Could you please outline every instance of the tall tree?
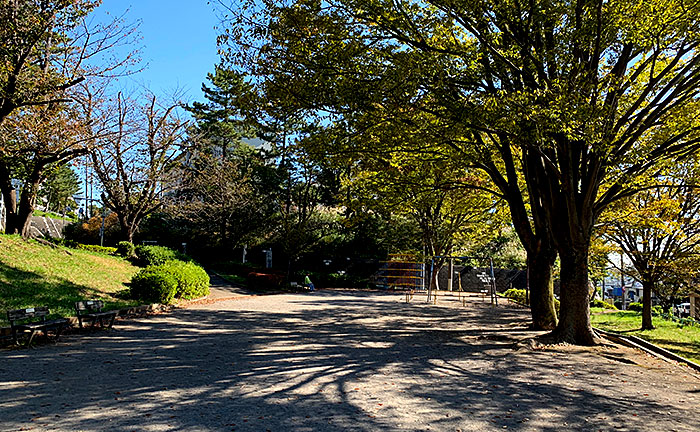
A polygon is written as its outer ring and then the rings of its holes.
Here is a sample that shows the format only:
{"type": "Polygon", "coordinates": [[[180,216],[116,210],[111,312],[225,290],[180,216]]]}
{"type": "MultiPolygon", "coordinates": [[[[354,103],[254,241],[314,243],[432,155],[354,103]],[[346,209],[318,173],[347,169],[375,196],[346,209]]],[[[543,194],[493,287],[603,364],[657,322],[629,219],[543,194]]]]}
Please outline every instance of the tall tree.
{"type": "MultiPolygon", "coordinates": [[[[121,16],[105,24],[91,24],[86,18],[101,2],[94,0],[0,0],[0,120],[5,142],[13,140],[10,150],[0,149],[0,187],[7,212],[7,232],[26,234],[29,220],[44,166],[69,159],[80,155],[73,142],[69,143],[70,153],[55,149],[59,140],[48,137],[46,130],[15,131],[16,127],[42,126],[33,121],[24,121],[30,117],[42,116],[49,122],[59,123],[65,120],[65,107],[60,107],[75,100],[77,85],[97,77],[117,76],[128,73],[135,60],[133,51],[123,56],[109,56],[113,49],[133,43],[136,25],[126,24],[121,16]],[[18,135],[31,136],[44,135],[43,144],[52,141],[53,155],[47,156],[45,151],[37,158],[36,146],[41,142],[24,143],[17,139],[18,135]],[[20,199],[15,195],[11,180],[18,177],[24,181],[26,193],[20,199]],[[6,122],[12,121],[9,136],[6,122]],[[54,120],[47,117],[54,114],[59,116],[54,120]]],[[[65,136],[68,132],[62,131],[55,134],[65,136]]]]}
{"type": "MultiPolygon", "coordinates": [[[[450,166],[432,161],[419,164],[412,160],[404,166],[406,160],[399,155],[387,154],[383,162],[377,163],[366,160],[359,164],[347,181],[351,201],[345,205],[358,207],[363,211],[371,210],[379,213],[405,216],[419,228],[423,248],[428,257],[438,256],[430,284],[435,287],[439,270],[446,258],[456,252],[465,254],[466,239],[483,238],[482,232],[499,225],[497,208],[499,203],[492,194],[486,191],[486,184],[480,189],[463,187],[468,173],[462,173],[450,166]]],[[[474,179],[469,184],[479,184],[478,180],[474,179]]]]}
{"type": "Polygon", "coordinates": [[[251,147],[246,150],[239,147],[235,152],[231,152],[225,160],[221,157],[202,153],[193,155],[182,168],[181,179],[167,208],[167,212],[190,222],[190,232],[200,238],[207,238],[208,246],[219,247],[227,251],[245,244],[257,243],[258,239],[265,234],[265,229],[269,227],[275,209],[272,191],[276,190],[276,182],[272,184],[263,178],[268,168],[251,147]]]}
{"type": "Polygon", "coordinates": [[[605,236],[617,245],[630,260],[643,287],[642,329],[653,329],[651,306],[652,293],[658,293],[660,284],[665,282],[697,279],[698,273],[693,265],[700,250],[700,192],[697,188],[698,168],[693,162],[671,167],[672,172],[664,176],[653,189],[646,190],[634,196],[621,201],[615,211],[602,218],[605,223],[605,236]]]}
{"type": "Polygon", "coordinates": [[[442,147],[462,153],[464,162],[486,171],[509,203],[514,226],[526,248],[532,276],[536,276],[538,263],[544,263],[542,274],[548,275],[557,252],[561,262],[561,315],[553,334],[557,340],[583,344],[595,343],[589,315],[588,253],[595,223],[605,207],[637,191],[634,179],[663,160],[683,157],[698,148],[699,132],[696,97],[700,88],[700,58],[698,54],[698,3],[619,0],[542,1],[525,4],[512,0],[460,2],[447,1],[343,0],[324,2],[301,0],[282,4],[270,1],[229,10],[238,31],[226,32],[238,60],[268,80],[283,100],[311,113],[329,114],[337,121],[354,121],[360,112],[370,114],[380,105],[396,107],[376,121],[392,122],[399,131],[406,112],[423,112],[453,135],[442,147]]]}
{"type": "Polygon", "coordinates": [[[94,149],[91,153],[94,171],[103,189],[102,198],[106,207],[117,214],[124,239],[132,242],[141,221],[163,205],[161,196],[176,184],[175,179],[169,178],[175,160],[185,141],[185,134],[188,122],[179,117],[179,102],[162,104],[154,94],[147,94],[142,98],[143,102],[138,103],[120,93],[114,100],[113,113],[115,121],[111,123],[112,130],[110,134],[97,141],[94,149]]]}
{"type": "MultiPolygon", "coordinates": [[[[4,200],[7,206],[6,221],[6,233],[18,233],[28,237],[31,217],[35,208],[40,186],[45,179],[52,166],[58,166],[87,153],[90,134],[85,126],[85,119],[74,104],[52,104],[28,107],[15,111],[0,127],[0,139],[3,155],[0,164],[0,176],[23,180],[21,196],[17,208],[12,207],[12,200],[4,200]]],[[[6,192],[4,196],[10,196],[13,192],[6,192]]]]}
{"type": "Polygon", "coordinates": [[[42,186],[40,192],[40,196],[46,200],[46,207],[48,211],[62,212],[73,202],[72,197],[81,190],[78,176],[69,164],[61,164],[48,171],[46,180],[42,186]]]}

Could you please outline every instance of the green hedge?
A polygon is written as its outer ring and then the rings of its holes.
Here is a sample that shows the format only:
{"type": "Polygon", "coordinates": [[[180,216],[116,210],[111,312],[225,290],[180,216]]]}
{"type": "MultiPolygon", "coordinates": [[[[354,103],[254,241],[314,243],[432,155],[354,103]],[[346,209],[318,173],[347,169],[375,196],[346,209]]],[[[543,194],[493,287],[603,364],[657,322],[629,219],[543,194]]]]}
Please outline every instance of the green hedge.
{"type": "Polygon", "coordinates": [[[527,291],[518,289],[512,288],[507,290],[506,290],[503,295],[508,298],[509,298],[519,303],[527,305],[528,304],[526,296],[526,292],[527,291]]]}
{"type": "Polygon", "coordinates": [[[190,261],[192,260],[190,258],[179,252],[163,246],[144,245],[140,245],[135,248],[136,262],[135,260],[136,265],[143,267],[156,266],[164,264],[169,261],[173,260],[190,261]]]}
{"type": "Polygon", "coordinates": [[[135,254],[135,247],[132,242],[126,241],[122,241],[117,244],[116,253],[120,256],[124,258],[132,258],[135,254]]]}
{"type": "MultiPolygon", "coordinates": [[[[505,291],[503,295],[506,297],[511,299],[519,303],[526,305],[528,304],[526,296],[526,291],[519,289],[512,288],[505,291]]],[[[560,301],[555,298],[554,300],[554,304],[557,315],[560,313],[560,301]]]]}
{"type": "Polygon", "coordinates": [[[326,273],[305,271],[301,270],[294,273],[291,280],[299,283],[303,283],[305,275],[309,274],[310,278],[314,284],[316,288],[368,288],[368,279],[353,275],[333,273],[326,273]]]}
{"type": "Polygon", "coordinates": [[[177,280],[177,287],[175,297],[179,298],[190,299],[199,298],[209,294],[209,288],[210,280],[208,275],[204,269],[198,265],[191,262],[185,262],[177,260],[173,260],[153,268],[171,275],[177,280]]]}
{"type": "Polygon", "coordinates": [[[131,297],[152,303],[170,304],[175,295],[178,285],[176,278],[173,275],[166,273],[159,269],[151,267],[142,270],[132,277],[130,288],[131,297]]]}
{"type": "Polygon", "coordinates": [[[598,299],[594,299],[593,301],[592,299],[590,306],[593,307],[598,307],[606,309],[617,310],[617,307],[616,307],[612,304],[602,300],[598,299]]]}
{"type": "Polygon", "coordinates": [[[131,287],[131,294],[133,298],[164,304],[168,304],[175,298],[193,299],[209,295],[209,277],[203,268],[192,262],[185,262],[177,260],[173,260],[157,266],[150,266],[140,271],[132,278],[131,287]],[[174,284],[171,291],[171,282],[174,284]]]}
{"type": "Polygon", "coordinates": [[[642,303],[636,302],[631,302],[627,307],[627,309],[633,311],[637,312],[641,312],[643,308],[643,307],[642,303]]]}
{"type": "Polygon", "coordinates": [[[112,255],[116,253],[117,249],[113,247],[105,247],[97,245],[82,244],[78,243],[75,247],[77,249],[84,250],[112,255]]]}

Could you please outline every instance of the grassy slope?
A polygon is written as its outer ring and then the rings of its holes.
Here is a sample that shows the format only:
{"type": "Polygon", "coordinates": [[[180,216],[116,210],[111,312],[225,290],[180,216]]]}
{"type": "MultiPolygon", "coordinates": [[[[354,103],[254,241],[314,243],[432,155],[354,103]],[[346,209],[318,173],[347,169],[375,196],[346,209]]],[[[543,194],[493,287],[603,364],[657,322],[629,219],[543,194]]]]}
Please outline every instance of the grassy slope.
{"type": "Polygon", "coordinates": [[[604,313],[602,309],[592,308],[591,320],[593,325],[602,329],[639,337],[697,363],[700,363],[700,327],[688,326],[681,326],[680,324],[657,317],[653,317],[654,330],[641,331],[641,313],[629,311],[619,311],[604,313]]]}
{"type": "Polygon", "coordinates": [[[133,301],[120,299],[114,295],[126,288],[124,285],[138,269],[123,259],[81,250],[70,249],[70,255],[62,248],[52,248],[33,241],[26,241],[18,236],[0,235],[0,325],[7,325],[5,310],[35,306],[49,306],[52,312],[65,316],[74,316],[73,303],[78,300],[96,298],[103,298],[107,310],[137,304],[133,301]]]}

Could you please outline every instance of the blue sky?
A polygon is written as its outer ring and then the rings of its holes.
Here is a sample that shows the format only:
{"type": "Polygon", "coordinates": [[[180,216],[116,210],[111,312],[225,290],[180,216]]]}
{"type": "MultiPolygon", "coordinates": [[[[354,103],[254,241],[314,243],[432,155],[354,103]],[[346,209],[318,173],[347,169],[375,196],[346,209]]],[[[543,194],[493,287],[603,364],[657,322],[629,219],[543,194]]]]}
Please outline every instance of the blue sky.
{"type": "Polygon", "coordinates": [[[128,23],[141,20],[140,30],[142,41],[141,59],[146,66],[145,70],[127,80],[127,85],[143,85],[157,94],[169,92],[176,88],[183,90],[187,100],[202,100],[201,85],[206,79],[206,74],[212,71],[218,60],[215,27],[218,21],[212,7],[204,0],[105,0],[94,13],[96,18],[101,19],[107,14],[119,16],[129,9],[126,19],[128,23]]]}

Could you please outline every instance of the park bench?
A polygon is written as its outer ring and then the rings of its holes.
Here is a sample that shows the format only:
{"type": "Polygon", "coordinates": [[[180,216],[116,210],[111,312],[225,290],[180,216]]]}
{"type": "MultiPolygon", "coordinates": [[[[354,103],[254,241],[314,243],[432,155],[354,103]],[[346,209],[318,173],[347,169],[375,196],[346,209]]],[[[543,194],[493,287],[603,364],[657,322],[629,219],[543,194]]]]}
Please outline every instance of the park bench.
{"type": "Polygon", "coordinates": [[[83,326],[83,323],[86,319],[91,321],[91,328],[95,326],[98,321],[101,327],[105,327],[105,323],[108,319],[108,327],[112,328],[115,319],[117,315],[117,311],[101,311],[104,306],[104,302],[100,300],[86,300],[84,301],[79,301],[75,303],[75,308],[79,326],[82,330],[83,326]]]}
{"type": "Polygon", "coordinates": [[[69,323],[67,319],[63,318],[51,320],[46,320],[46,317],[50,312],[48,307],[36,307],[30,308],[11,310],[7,311],[8,320],[10,323],[13,340],[16,345],[18,342],[18,333],[31,333],[25,346],[30,346],[33,339],[37,332],[43,332],[48,338],[48,331],[52,329],[55,333],[55,340],[57,341],[62,331],[69,323]]]}

